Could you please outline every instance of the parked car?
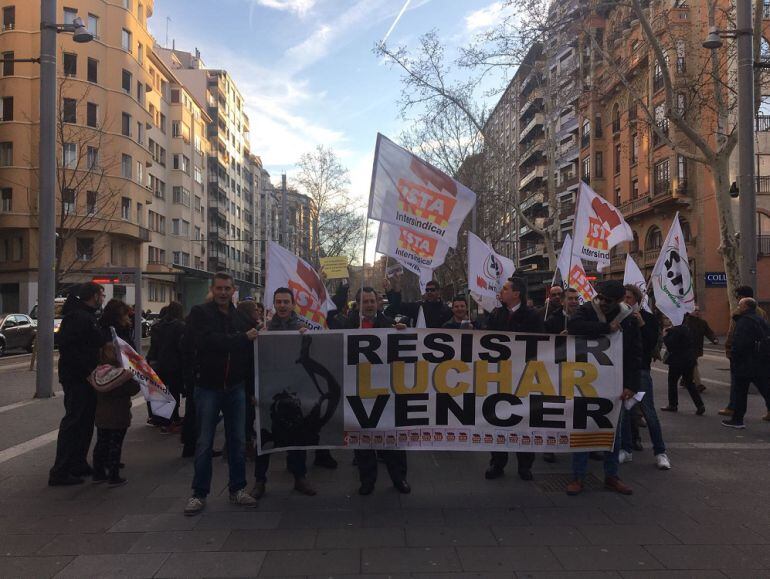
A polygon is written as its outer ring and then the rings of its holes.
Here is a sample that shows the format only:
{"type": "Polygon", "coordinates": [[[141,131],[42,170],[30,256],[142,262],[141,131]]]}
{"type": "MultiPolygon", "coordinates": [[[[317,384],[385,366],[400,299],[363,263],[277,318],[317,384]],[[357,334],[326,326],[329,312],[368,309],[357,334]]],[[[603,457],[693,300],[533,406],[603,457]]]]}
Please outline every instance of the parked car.
{"type": "Polygon", "coordinates": [[[30,317],[24,314],[5,314],[0,316],[0,357],[10,350],[23,349],[31,353],[36,335],[36,329],[30,317]]]}
{"type": "MultiPolygon", "coordinates": [[[[63,318],[62,311],[66,298],[62,297],[55,298],[54,323],[54,343],[56,346],[59,329],[63,318]]],[[[37,317],[38,305],[36,304],[32,309],[29,315],[35,328],[37,328],[37,317]]]]}

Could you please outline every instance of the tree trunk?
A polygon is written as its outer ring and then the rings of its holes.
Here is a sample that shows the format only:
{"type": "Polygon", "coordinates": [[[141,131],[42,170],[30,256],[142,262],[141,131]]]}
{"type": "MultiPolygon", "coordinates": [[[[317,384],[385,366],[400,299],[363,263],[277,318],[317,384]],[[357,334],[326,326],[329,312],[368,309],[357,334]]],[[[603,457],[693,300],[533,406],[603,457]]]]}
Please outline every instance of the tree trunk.
{"type": "Polygon", "coordinates": [[[729,195],[730,184],[729,171],[729,157],[721,153],[710,166],[714,181],[715,195],[718,216],[720,236],[720,252],[722,256],[727,280],[727,292],[731,311],[737,306],[734,291],[740,284],[739,261],[739,246],[732,217],[731,199],[729,195]]]}

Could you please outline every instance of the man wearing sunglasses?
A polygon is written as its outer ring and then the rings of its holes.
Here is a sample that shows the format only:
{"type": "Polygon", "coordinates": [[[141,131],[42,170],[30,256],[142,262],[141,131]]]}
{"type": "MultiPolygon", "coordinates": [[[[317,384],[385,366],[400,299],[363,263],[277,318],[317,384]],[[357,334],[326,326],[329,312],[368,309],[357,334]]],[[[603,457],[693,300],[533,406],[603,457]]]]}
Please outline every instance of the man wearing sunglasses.
{"type": "Polygon", "coordinates": [[[440,328],[453,317],[452,310],[441,299],[439,284],[434,281],[427,282],[423,300],[416,302],[402,302],[401,297],[400,279],[397,275],[391,281],[391,288],[386,294],[389,304],[387,314],[391,316],[402,315],[412,319],[412,326],[416,325],[419,314],[420,306],[422,308],[427,328],[440,328]]]}
{"type": "MultiPolygon", "coordinates": [[[[598,285],[598,294],[593,300],[580,306],[575,314],[567,322],[568,334],[595,337],[622,331],[623,347],[623,388],[620,400],[630,399],[640,388],[640,376],[642,344],[640,330],[629,306],[624,303],[625,289],[619,280],[607,280],[598,285]]],[[[633,490],[618,477],[621,423],[624,410],[621,404],[621,412],[616,429],[613,450],[605,452],[604,464],[605,488],[626,495],[632,494],[633,490]]],[[[587,473],[589,452],[573,453],[573,467],[574,479],[566,488],[567,495],[577,495],[583,491],[583,481],[587,473]]]]}

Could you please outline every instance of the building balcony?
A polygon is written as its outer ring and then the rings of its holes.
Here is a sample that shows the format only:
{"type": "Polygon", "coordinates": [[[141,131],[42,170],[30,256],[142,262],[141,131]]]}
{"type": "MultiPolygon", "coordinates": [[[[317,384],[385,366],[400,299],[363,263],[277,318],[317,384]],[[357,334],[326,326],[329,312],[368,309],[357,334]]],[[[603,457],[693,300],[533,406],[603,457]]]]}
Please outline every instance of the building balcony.
{"type": "Polygon", "coordinates": [[[543,202],[544,198],[544,192],[537,192],[525,198],[520,204],[520,211],[526,211],[535,205],[543,202]]]}
{"type": "Polygon", "coordinates": [[[533,117],[521,131],[519,138],[519,143],[522,143],[526,138],[529,133],[535,128],[544,124],[544,115],[541,113],[536,113],[533,117]]]}
{"type": "Polygon", "coordinates": [[[571,116],[569,119],[563,120],[559,129],[556,135],[558,139],[562,138],[568,134],[577,131],[578,127],[578,120],[576,116],[571,116]]]}
{"type": "Polygon", "coordinates": [[[537,179],[541,179],[545,177],[546,167],[543,165],[538,165],[524,175],[522,177],[519,183],[519,188],[522,189],[526,188],[529,184],[533,182],[537,179]]]}
{"type": "Polygon", "coordinates": [[[571,219],[574,217],[575,209],[575,203],[576,202],[572,201],[562,203],[559,209],[559,220],[563,221],[571,219]]]}
{"type": "Polygon", "coordinates": [[[543,255],[544,251],[544,244],[540,243],[532,243],[530,244],[522,244],[519,253],[519,259],[523,260],[535,257],[539,257],[543,255]]]}
{"type": "Polygon", "coordinates": [[[770,235],[757,235],[758,247],[758,256],[770,256],[770,235]]]}
{"type": "Polygon", "coordinates": [[[535,139],[530,142],[520,147],[521,154],[518,163],[520,167],[525,164],[537,154],[543,154],[543,139],[535,139]]]}
{"type": "Polygon", "coordinates": [[[655,193],[651,196],[643,196],[622,204],[619,208],[625,218],[637,217],[645,213],[670,204],[679,205],[688,205],[692,202],[687,190],[687,183],[682,183],[675,192],[668,181],[656,184],[655,193]]]}
{"type": "Polygon", "coordinates": [[[659,256],[661,250],[660,246],[659,248],[645,249],[643,253],[642,266],[645,267],[654,266],[659,256]]]}

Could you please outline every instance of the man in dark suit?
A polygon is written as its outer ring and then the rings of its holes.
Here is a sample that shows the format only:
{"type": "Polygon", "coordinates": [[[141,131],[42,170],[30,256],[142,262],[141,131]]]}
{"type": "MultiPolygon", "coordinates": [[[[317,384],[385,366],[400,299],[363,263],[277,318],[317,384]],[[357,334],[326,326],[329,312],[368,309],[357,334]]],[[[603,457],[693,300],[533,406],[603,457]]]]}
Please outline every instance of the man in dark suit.
{"type": "MultiPolygon", "coordinates": [[[[499,299],[503,306],[494,309],[488,318],[486,329],[500,331],[515,332],[544,333],[543,319],[535,309],[526,305],[526,297],[527,289],[526,280],[518,277],[512,277],[507,280],[500,291],[499,299]]],[[[508,452],[492,452],[489,467],[484,474],[486,479],[495,479],[501,477],[504,473],[504,468],[508,461],[508,452]]],[[[533,479],[531,468],[535,457],[534,453],[522,452],[517,452],[518,474],[522,480],[528,481],[533,479]]]]}

